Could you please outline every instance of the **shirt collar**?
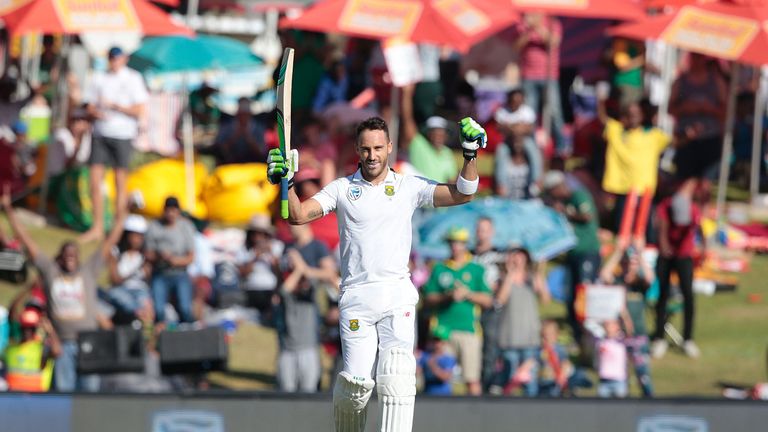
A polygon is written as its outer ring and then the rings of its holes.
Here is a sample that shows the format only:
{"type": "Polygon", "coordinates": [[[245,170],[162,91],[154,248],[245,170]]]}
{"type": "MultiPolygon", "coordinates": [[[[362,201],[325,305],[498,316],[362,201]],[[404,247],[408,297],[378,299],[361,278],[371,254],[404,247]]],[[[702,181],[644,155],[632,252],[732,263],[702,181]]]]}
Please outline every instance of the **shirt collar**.
{"type": "MultiPolygon", "coordinates": [[[[352,180],[354,182],[359,181],[370,185],[374,185],[362,177],[361,169],[359,167],[354,174],[352,180]]],[[[385,180],[381,183],[386,184],[390,184],[395,182],[397,173],[391,168],[389,168],[389,172],[385,180]]]]}

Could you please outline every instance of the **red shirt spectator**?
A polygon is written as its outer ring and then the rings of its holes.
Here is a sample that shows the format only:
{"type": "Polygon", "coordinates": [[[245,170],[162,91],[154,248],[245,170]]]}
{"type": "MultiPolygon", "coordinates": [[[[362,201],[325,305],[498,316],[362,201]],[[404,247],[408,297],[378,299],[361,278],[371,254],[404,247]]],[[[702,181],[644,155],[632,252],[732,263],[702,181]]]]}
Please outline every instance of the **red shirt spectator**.
{"type": "Polygon", "coordinates": [[[543,15],[535,14],[529,14],[515,27],[520,43],[520,57],[521,77],[526,80],[559,80],[559,44],[554,46],[551,53],[547,41],[551,38],[558,41],[562,39],[562,25],[557,19],[543,15]],[[549,73],[547,73],[547,65],[549,65],[549,73]]]}
{"type": "MultiPolygon", "coordinates": [[[[686,218],[682,216],[683,219],[688,219],[688,223],[682,225],[675,222],[677,218],[672,213],[676,211],[686,211],[673,208],[678,206],[677,202],[673,203],[675,196],[662,200],[657,209],[657,216],[660,222],[663,221],[669,225],[666,231],[666,242],[671,249],[672,257],[679,258],[690,258],[694,256],[695,248],[695,239],[701,219],[701,212],[698,206],[694,202],[690,201],[690,217],[686,218]]],[[[665,240],[660,238],[660,243],[663,244],[665,240]]],[[[681,207],[686,207],[682,203],[681,207]]]]}

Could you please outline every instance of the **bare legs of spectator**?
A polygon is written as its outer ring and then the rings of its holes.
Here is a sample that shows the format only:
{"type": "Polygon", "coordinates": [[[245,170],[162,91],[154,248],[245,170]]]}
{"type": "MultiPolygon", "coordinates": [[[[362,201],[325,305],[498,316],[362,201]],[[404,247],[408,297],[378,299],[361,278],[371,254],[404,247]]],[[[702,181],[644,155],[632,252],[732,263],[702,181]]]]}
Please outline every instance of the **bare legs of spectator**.
{"type": "Polygon", "coordinates": [[[104,236],[104,226],[103,222],[104,216],[104,203],[102,191],[102,187],[104,175],[104,165],[100,164],[95,164],[90,166],[90,189],[93,208],[93,223],[90,229],[83,234],[78,240],[82,243],[86,243],[92,241],[100,241],[104,236]]]}
{"type": "Polygon", "coordinates": [[[128,201],[127,182],[128,170],[124,168],[115,168],[115,184],[116,192],[115,215],[115,220],[117,220],[128,210],[128,201]]]}

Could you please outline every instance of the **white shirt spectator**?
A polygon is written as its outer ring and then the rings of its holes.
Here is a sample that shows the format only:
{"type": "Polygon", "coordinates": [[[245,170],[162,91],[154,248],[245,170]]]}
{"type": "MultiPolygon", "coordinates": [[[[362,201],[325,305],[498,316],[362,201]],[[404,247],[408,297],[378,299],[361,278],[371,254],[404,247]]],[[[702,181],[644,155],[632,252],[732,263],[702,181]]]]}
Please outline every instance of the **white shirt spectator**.
{"type": "Polygon", "coordinates": [[[112,73],[102,73],[94,76],[84,93],[84,101],[95,106],[104,113],[105,118],[96,121],[94,125],[94,135],[115,139],[131,140],[136,138],[138,134],[138,121],[135,117],[113,110],[108,110],[104,107],[110,104],[114,104],[125,107],[146,103],[150,99],[142,77],[138,72],[127,67],[123,67],[119,71],[112,73]]]}
{"type": "Polygon", "coordinates": [[[79,148],[77,148],[74,137],[68,128],[58,128],[54,134],[54,140],[49,150],[47,165],[49,175],[56,175],[65,171],[67,161],[74,156],[75,165],[83,165],[87,164],[90,154],[91,146],[91,134],[87,133],[83,135],[79,148]]]}
{"type": "Polygon", "coordinates": [[[510,111],[507,107],[502,107],[497,110],[494,115],[495,121],[500,124],[510,125],[523,123],[528,124],[532,124],[536,122],[537,116],[533,109],[527,105],[521,105],[516,111],[510,111]]]}

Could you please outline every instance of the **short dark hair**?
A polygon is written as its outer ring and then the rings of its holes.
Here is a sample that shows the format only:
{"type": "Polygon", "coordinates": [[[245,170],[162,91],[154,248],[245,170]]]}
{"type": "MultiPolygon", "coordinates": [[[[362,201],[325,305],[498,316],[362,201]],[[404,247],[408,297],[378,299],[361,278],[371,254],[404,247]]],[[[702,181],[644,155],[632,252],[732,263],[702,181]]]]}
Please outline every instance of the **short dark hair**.
{"type": "Polygon", "coordinates": [[[371,117],[359,123],[356,129],[356,142],[359,142],[361,136],[364,131],[374,131],[379,130],[384,132],[388,141],[390,138],[387,124],[382,118],[378,117],[371,117]]]}
{"type": "Polygon", "coordinates": [[[513,96],[518,95],[525,96],[524,92],[520,88],[516,88],[511,90],[507,93],[507,100],[511,100],[513,96]]]}

